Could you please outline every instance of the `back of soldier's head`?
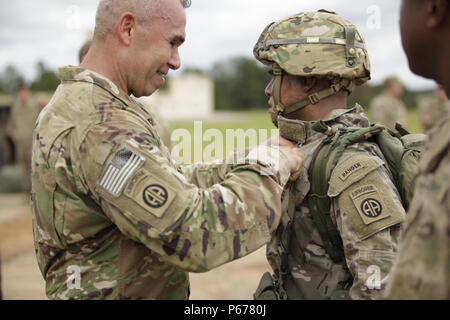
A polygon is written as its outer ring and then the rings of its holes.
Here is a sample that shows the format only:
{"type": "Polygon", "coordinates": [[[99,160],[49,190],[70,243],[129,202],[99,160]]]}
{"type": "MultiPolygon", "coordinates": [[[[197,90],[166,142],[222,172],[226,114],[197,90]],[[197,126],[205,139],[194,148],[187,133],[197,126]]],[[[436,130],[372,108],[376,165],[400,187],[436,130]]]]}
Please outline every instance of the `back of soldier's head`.
{"type": "Polygon", "coordinates": [[[390,88],[395,85],[402,85],[401,81],[395,76],[390,76],[386,78],[383,83],[383,87],[385,90],[390,88]]]}
{"type": "Polygon", "coordinates": [[[92,40],[90,39],[86,41],[81,48],[80,48],[78,57],[79,59],[79,63],[81,63],[88,52],[91,46],[92,42],[92,40]]]}

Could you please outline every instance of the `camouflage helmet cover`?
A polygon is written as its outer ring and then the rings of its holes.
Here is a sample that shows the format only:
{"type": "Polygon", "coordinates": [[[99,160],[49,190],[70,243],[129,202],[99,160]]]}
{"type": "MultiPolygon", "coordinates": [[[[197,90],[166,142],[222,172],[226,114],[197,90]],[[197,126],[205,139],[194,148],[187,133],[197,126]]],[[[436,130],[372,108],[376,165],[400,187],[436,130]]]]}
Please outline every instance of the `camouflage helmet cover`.
{"type": "Polygon", "coordinates": [[[300,13],[270,24],[264,30],[254,48],[254,56],[261,62],[272,67],[277,65],[286,72],[292,75],[307,77],[325,77],[329,79],[347,79],[355,85],[361,85],[370,79],[370,63],[364,40],[354,25],[343,19],[336,14],[325,10],[313,12],[300,13]]]}

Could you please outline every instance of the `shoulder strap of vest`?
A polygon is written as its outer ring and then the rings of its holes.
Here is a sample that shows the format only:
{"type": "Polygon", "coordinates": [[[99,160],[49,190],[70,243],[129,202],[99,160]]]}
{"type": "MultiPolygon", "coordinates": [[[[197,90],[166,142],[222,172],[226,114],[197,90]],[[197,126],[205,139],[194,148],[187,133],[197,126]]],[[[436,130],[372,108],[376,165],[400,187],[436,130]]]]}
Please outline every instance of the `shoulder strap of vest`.
{"type": "Polygon", "coordinates": [[[307,197],[308,205],[314,223],[319,232],[327,253],[334,262],[338,263],[344,260],[344,251],[341,237],[331,217],[331,200],[328,196],[329,181],[332,171],[348,146],[357,142],[364,141],[384,130],[384,127],[375,125],[367,128],[345,131],[341,130],[336,133],[336,136],[325,139],[318,148],[312,158],[309,173],[311,187],[307,197]]]}
{"type": "Polygon", "coordinates": [[[333,147],[333,145],[329,143],[322,143],[314,155],[311,163],[309,172],[311,187],[307,197],[308,205],[311,216],[324,244],[326,251],[332,260],[337,263],[343,261],[344,255],[342,240],[337,229],[332,220],[331,215],[331,199],[327,196],[328,190],[328,180],[330,174],[327,169],[333,147]]]}

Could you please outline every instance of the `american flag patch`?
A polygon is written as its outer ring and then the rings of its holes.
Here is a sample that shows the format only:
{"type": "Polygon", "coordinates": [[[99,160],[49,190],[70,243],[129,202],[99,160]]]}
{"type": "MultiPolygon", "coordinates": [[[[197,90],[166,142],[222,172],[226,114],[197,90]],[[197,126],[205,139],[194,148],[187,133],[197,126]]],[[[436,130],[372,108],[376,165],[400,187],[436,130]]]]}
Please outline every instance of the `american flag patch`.
{"type": "Polygon", "coordinates": [[[119,196],[122,192],[125,186],[128,181],[137,170],[142,166],[146,159],[125,147],[118,152],[112,160],[106,171],[98,183],[101,187],[114,196],[119,196]]]}

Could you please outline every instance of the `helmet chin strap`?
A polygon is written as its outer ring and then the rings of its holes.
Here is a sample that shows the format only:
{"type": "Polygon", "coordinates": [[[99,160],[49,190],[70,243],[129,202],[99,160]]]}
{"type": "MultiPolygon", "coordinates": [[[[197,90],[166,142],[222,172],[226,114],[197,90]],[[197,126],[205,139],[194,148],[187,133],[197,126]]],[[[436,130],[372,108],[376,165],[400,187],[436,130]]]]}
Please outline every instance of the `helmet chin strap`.
{"type": "Polygon", "coordinates": [[[273,74],[275,78],[274,85],[274,92],[273,96],[274,104],[274,109],[269,110],[272,114],[272,119],[273,121],[275,116],[292,113],[304,108],[307,106],[316,104],[320,101],[339,92],[342,88],[343,89],[350,93],[353,89],[354,85],[351,80],[343,79],[336,83],[332,84],[329,88],[313,93],[306,98],[299,101],[289,106],[284,106],[281,102],[281,91],[282,73],[282,69],[278,66],[273,66],[273,74]]]}
{"type": "Polygon", "coordinates": [[[284,112],[285,106],[281,104],[281,91],[282,73],[282,69],[275,65],[274,65],[272,69],[274,78],[275,78],[274,82],[273,93],[272,97],[274,102],[274,105],[269,111],[272,121],[277,128],[278,126],[278,119],[277,121],[278,116],[283,114],[284,112]]]}

